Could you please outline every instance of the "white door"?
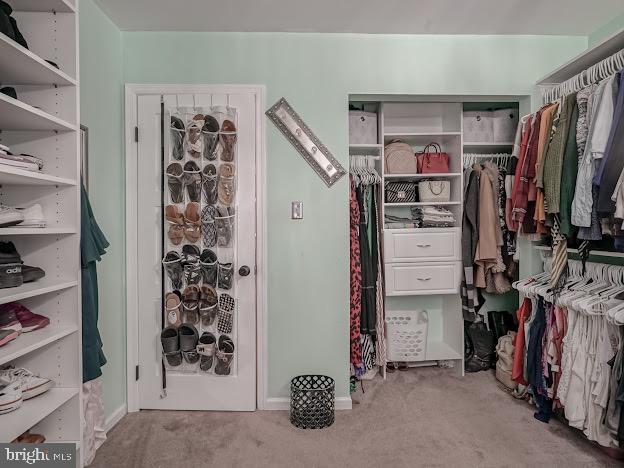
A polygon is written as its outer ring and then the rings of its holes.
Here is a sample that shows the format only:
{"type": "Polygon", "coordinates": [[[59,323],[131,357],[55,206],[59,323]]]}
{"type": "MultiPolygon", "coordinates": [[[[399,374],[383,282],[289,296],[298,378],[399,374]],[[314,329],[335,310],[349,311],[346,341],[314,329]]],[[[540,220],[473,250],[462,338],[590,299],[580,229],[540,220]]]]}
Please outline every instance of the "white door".
{"type": "MultiPolygon", "coordinates": [[[[138,157],[137,196],[138,268],[138,383],[139,409],[220,410],[256,410],[256,277],[255,273],[256,243],[255,169],[258,152],[256,95],[251,93],[228,94],[218,93],[218,86],[213,94],[143,95],[137,96],[138,157]],[[176,162],[184,169],[193,161],[201,171],[209,165],[227,177],[217,178],[216,201],[204,192],[200,193],[198,205],[185,210],[197,196],[193,182],[195,174],[191,169],[181,177],[183,198],[176,204],[163,171],[176,162]],[[218,258],[218,282],[214,282],[211,257],[193,272],[192,255],[182,258],[180,265],[183,269],[182,284],[176,284],[177,262],[173,262],[173,276],[162,267],[162,258],[170,252],[183,253],[183,245],[196,245],[198,252],[212,251],[218,258]],[[184,353],[170,352],[164,357],[160,338],[163,327],[174,326],[167,333],[175,340],[182,331],[181,320],[184,325],[184,353]],[[187,214],[180,228],[174,226],[173,240],[182,235],[184,240],[176,246],[168,234],[171,224],[164,215],[164,207],[175,204],[178,213],[187,214]],[[171,118],[173,114],[185,124],[186,140],[178,147],[172,139],[171,118]],[[218,122],[219,133],[201,133],[193,125],[193,116],[204,115],[204,124],[218,122]],[[188,350],[193,329],[206,345],[199,349],[203,354],[188,350]],[[170,293],[178,290],[184,304],[172,314],[169,309],[176,301],[170,293]],[[200,240],[197,236],[194,208],[199,208],[201,215],[200,240]],[[161,99],[164,112],[164,151],[161,150],[161,99]],[[207,219],[215,220],[218,229],[210,231],[203,223],[207,219]],[[206,296],[217,293],[218,303],[215,311],[206,296]],[[208,147],[212,137],[219,143],[212,154],[208,147]],[[231,286],[227,285],[230,262],[233,280],[231,286]],[[194,293],[199,290],[200,301],[196,302],[194,293]],[[210,204],[216,211],[204,211],[210,204]],[[204,283],[215,288],[203,289],[204,283]],[[165,305],[164,297],[172,299],[165,305]],[[236,193],[232,200],[232,186],[236,193]],[[210,344],[215,340],[214,352],[210,344]]],[[[209,179],[200,173],[202,184],[209,179]]],[[[128,188],[132,189],[133,181],[127,181],[128,188]]]]}

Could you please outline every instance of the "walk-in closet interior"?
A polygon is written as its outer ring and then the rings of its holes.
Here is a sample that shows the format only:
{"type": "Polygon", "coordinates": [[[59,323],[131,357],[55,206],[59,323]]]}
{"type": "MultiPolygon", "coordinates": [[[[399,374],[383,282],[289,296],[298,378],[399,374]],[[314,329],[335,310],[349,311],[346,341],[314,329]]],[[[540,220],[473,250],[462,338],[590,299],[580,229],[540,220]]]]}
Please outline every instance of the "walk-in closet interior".
{"type": "Polygon", "coordinates": [[[199,467],[619,466],[624,460],[624,3],[620,0],[511,0],[331,1],[0,0],[0,466],[199,467]]]}

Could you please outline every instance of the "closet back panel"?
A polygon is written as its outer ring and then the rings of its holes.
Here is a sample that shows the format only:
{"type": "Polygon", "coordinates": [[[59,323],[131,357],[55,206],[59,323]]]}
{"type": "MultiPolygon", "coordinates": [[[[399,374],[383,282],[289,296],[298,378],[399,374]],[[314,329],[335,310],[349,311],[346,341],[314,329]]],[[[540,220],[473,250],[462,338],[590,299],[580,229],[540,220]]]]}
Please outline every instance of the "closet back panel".
{"type": "Polygon", "coordinates": [[[461,132],[461,104],[457,103],[383,103],[384,125],[384,134],[403,133],[426,133],[461,132]]]}

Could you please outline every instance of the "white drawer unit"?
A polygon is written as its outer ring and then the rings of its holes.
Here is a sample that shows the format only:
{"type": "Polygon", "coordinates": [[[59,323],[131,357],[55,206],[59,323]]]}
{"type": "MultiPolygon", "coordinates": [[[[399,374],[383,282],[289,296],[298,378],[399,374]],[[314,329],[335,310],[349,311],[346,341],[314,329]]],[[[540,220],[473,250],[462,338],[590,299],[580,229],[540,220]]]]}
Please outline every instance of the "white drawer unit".
{"type": "Polygon", "coordinates": [[[461,279],[461,262],[423,262],[421,263],[389,263],[385,264],[386,295],[391,296],[426,295],[445,294],[457,294],[459,291],[459,287],[461,279]]]}
{"type": "Polygon", "coordinates": [[[445,230],[435,229],[400,229],[384,231],[384,249],[385,261],[389,263],[399,263],[429,261],[454,261],[461,260],[461,237],[459,228],[446,228],[445,230]]]}

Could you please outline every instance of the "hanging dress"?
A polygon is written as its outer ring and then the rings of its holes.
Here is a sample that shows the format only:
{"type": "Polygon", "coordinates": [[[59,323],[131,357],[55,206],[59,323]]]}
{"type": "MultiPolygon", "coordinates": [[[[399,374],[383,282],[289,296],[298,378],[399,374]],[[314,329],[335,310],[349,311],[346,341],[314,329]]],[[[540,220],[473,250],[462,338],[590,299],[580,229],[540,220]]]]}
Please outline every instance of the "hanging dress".
{"type": "Polygon", "coordinates": [[[351,178],[350,183],[350,360],[354,373],[361,372],[362,364],[362,356],[360,338],[361,296],[361,289],[362,275],[360,259],[360,246],[359,235],[360,211],[353,180],[351,178]]]}

